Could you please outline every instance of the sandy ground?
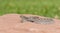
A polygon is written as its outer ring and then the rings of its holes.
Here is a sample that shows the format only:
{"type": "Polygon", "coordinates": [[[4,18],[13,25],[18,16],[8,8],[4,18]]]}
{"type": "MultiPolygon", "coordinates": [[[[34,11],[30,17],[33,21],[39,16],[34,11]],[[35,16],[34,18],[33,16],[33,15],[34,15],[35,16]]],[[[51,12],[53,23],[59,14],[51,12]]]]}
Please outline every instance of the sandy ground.
{"type": "MultiPolygon", "coordinates": [[[[21,23],[21,21],[20,14],[5,14],[7,15],[0,16],[0,33],[60,33],[60,20],[56,19],[54,19],[54,23],[52,24],[45,25],[43,24],[39,24],[28,22],[21,23]]],[[[36,15],[24,14],[22,15],[29,16],[38,16],[36,15]]],[[[43,18],[45,17],[39,16],[37,17],[41,17],[43,18]]]]}

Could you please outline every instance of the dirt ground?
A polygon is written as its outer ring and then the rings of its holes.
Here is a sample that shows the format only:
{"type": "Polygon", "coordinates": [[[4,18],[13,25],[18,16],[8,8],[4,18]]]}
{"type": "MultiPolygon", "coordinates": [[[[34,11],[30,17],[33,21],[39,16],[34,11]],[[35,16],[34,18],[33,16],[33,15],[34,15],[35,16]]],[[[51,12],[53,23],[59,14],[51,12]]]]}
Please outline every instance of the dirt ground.
{"type": "MultiPolygon", "coordinates": [[[[56,19],[52,19],[54,20],[54,23],[52,24],[46,24],[48,25],[43,24],[39,24],[28,22],[21,23],[21,17],[20,19],[21,14],[5,14],[7,15],[0,16],[0,33],[60,33],[60,20],[56,19]]],[[[29,16],[38,16],[36,15],[24,14],[22,15],[29,16]]],[[[41,17],[43,18],[45,17],[39,16],[37,17],[41,17]]]]}

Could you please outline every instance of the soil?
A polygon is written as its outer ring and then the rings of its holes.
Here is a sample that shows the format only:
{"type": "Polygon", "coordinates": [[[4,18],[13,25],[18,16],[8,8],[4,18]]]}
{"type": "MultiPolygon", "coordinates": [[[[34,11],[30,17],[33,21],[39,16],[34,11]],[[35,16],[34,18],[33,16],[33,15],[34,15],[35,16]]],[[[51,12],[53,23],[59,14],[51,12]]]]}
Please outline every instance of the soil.
{"type": "MultiPolygon", "coordinates": [[[[0,33],[60,33],[60,20],[56,19],[52,19],[54,20],[54,23],[50,24],[40,24],[29,22],[26,21],[26,22],[21,23],[21,17],[20,19],[21,14],[5,14],[7,15],[0,16],[0,33]]],[[[23,14],[21,15],[30,16],[38,16],[40,18],[47,18],[49,17],[45,17],[36,15],[27,14],[23,14]]]]}

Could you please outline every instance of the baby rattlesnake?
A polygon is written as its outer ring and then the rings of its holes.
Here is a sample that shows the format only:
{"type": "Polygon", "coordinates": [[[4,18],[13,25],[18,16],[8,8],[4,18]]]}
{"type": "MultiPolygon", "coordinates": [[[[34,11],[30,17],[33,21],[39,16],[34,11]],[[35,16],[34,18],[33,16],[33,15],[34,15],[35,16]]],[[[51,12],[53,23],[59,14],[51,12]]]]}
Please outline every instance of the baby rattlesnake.
{"type": "Polygon", "coordinates": [[[40,18],[36,16],[29,16],[29,17],[21,15],[22,16],[20,16],[22,20],[20,21],[22,22],[26,22],[24,21],[30,22],[42,24],[50,24],[54,22],[55,21],[51,18],[40,18]]]}

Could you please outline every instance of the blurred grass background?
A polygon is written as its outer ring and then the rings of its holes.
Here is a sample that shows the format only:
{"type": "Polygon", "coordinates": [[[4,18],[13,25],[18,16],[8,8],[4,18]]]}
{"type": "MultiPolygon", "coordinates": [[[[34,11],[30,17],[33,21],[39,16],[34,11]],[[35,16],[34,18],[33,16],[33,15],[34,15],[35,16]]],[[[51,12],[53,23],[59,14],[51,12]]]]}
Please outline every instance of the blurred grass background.
{"type": "Polygon", "coordinates": [[[51,17],[53,18],[57,15],[60,19],[60,0],[0,0],[0,15],[11,13],[24,14],[33,14],[42,16],[51,17]]]}

